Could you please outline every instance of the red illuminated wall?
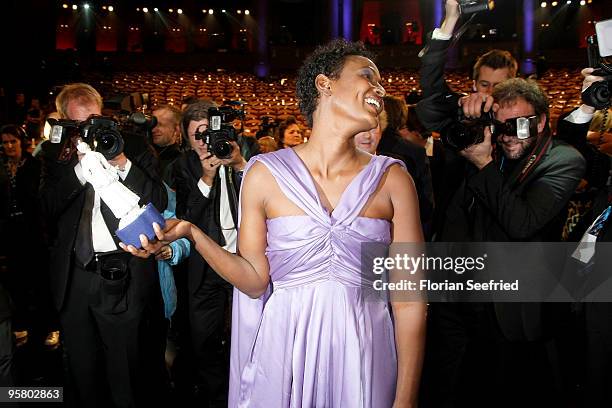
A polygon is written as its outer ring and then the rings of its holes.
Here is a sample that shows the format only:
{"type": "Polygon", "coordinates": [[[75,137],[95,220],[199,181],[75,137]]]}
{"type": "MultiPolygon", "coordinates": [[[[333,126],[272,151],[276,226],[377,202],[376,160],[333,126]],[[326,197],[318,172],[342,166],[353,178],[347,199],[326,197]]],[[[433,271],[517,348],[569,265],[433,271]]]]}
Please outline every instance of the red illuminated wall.
{"type": "Polygon", "coordinates": [[[380,36],[375,32],[381,28],[381,16],[388,14],[393,14],[401,16],[402,42],[413,42],[417,44],[421,44],[423,26],[421,19],[419,4],[418,0],[364,0],[359,39],[372,44],[380,44],[380,36]],[[407,26],[406,23],[414,23],[407,26]]]}
{"type": "Polygon", "coordinates": [[[56,35],[55,48],[58,50],[74,49],[76,46],[76,37],[75,22],[73,18],[63,17],[58,19],[56,26],[56,35]]]}

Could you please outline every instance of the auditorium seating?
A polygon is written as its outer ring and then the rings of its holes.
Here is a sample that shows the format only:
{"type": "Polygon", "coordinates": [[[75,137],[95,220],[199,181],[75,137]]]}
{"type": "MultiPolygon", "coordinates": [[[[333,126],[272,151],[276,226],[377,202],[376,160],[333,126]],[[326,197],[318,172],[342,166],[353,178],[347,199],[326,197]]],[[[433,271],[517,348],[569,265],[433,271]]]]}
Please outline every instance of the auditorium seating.
{"type": "MultiPolygon", "coordinates": [[[[102,90],[105,95],[138,92],[149,93],[152,107],[166,103],[180,105],[187,96],[208,97],[220,104],[228,100],[239,100],[246,103],[245,129],[248,135],[254,135],[260,127],[261,116],[268,115],[278,117],[289,115],[295,115],[301,124],[305,126],[304,118],[300,115],[295,93],[295,79],[294,75],[280,76],[266,80],[259,79],[252,74],[220,72],[200,73],[189,72],[167,73],[132,72],[128,73],[116,73],[111,81],[91,78],[89,82],[95,87],[102,90]]],[[[548,72],[538,81],[551,98],[551,123],[554,127],[557,118],[564,111],[572,109],[580,104],[581,77],[578,70],[556,69],[548,72]]],[[[401,70],[388,70],[381,73],[384,86],[388,94],[401,97],[411,92],[419,90],[419,76],[417,71],[401,70]]],[[[454,72],[448,74],[447,81],[453,90],[467,93],[471,92],[471,80],[468,73],[454,72]]]]}

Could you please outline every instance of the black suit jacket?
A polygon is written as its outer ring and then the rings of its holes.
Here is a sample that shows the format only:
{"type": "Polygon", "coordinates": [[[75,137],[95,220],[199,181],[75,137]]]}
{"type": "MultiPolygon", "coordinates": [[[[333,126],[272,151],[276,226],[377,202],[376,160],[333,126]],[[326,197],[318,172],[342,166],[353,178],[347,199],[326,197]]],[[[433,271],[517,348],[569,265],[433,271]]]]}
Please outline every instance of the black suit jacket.
{"type": "MultiPolygon", "coordinates": [[[[553,141],[537,166],[521,184],[509,183],[509,176],[501,171],[497,162],[492,162],[479,171],[473,166],[469,167],[464,180],[452,198],[445,215],[440,241],[461,242],[558,241],[565,218],[565,207],[583,175],[585,168],[585,162],[582,156],[573,148],[561,141],[553,141]]],[[[540,303],[494,303],[498,324],[508,340],[535,340],[543,336],[542,308],[540,303]]],[[[525,160],[517,164],[519,171],[525,160]]]]}
{"type": "MultiPolygon", "coordinates": [[[[68,162],[58,162],[56,148],[49,143],[45,143],[41,152],[43,163],[40,189],[43,206],[47,219],[55,222],[57,226],[50,251],[50,272],[52,293],[57,310],[61,310],[71,276],[73,264],[74,247],[85,197],[86,187],[81,184],[75,173],[74,168],[78,161],[74,158],[68,162]]],[[[140,197],[139,205],[145,205],[151,202],[161,213],[167,206],[167,194],[158,174],[157,167],[154,157],[147,151],[132,159],[132,165],[126,179],[121,182],[140,197]]],[[[101,211],[114,240],[118,242],[115,232],[119,222],[106,205],[102,203],[101,211]]],[[[131,257],[129,268],[136,274],[143,268],[155,268],[155,262],[153,258],[143,259],[131,257]]]]}
{"type": "Polygon", "coordinates": [[[394,130],[388,128],[384,131],[378,146],[377,151],[379,154],[384,155],[402,160],[406,166],[407,170],[412,177],[414,181],[418,196],[421,223],[427,236],[429,236],[429,226],[433,218],[434,202],[432,182],[429,161],[426,155],[425,149],[401,138],[394,130]]]}
{"type": "MultiPolygon", "coordinates": [[[[177,195],[176,213],[178,218],[190,221],[221,246],[225,246],[225,242],[220,223],[220,210],[221,182],[226,183],[231,210],[235,225],[238,226],[238,200],[241,180],[241,176],[226,166],[225,179],[221,179],[217,170],[209,196],[204,197],[198,187],[198,183],[203,174],[200,161],[196,153],[192,150],[186,152],[174,162],[173,169],[177,195]]],[[[191,292],[197,291],[205,274],[204,270],[209,266],[197,251],[192,250],[188,262],[188,287],[191,292]]]]}

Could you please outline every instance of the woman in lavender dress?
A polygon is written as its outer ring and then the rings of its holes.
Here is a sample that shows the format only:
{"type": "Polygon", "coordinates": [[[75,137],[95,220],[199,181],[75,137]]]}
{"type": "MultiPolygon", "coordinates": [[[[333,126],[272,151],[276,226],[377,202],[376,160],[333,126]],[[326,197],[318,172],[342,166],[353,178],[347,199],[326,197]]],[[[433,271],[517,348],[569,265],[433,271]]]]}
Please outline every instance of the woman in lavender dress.
{"type": "Polygon", "coordinates": [[[370,300],[361,282],[361,243],[421,242],[422,238],[416,195],[412,179],[398,161],[384,156],[373,156],[355,148],[354,134],[377,127],[385,92],[382,86],[379,71],[362,44],[337,40],[316,50],[306,61],[299,74],[297,89],[301,110],[312,128],[311,138],[306,144],[254,157],[247,166],[242,186],[240,203],[239,256],[226,252],[196,227],[184,221],[169,221],[164,232],[156,227],[159,242],[142,241],[145,249],[154,253],[164,242],[187,236],[213,269],[235,286],[229,407],[415,407],[422,360],[426,305],[418,302],[391,302],[370,300]]]}

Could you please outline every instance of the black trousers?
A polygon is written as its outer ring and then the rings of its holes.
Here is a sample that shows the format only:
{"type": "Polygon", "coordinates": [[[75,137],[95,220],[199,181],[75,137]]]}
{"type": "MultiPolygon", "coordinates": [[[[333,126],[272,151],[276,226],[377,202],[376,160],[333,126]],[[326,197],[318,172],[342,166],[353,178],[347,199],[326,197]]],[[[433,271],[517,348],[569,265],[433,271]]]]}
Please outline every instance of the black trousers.
{"type": "Polygon", "coordinates": [[[428,316],[427,342],[421,391],[421,400],[419,406],[428,408],[459,407],[535,407],[554,406],[558,396],[548,356],[547,345],[544,341],[522,342],[510,342],[503,335],[498,325],[492,304],[446,304],[439,303],[430,305],[428,316]]]}
{"type": "Polygon", "coordinates": [[[207,267],[202,278],[200,286],[195,290],[190,290],[189,309],[192,339],[196,361],[196,368],[200,390],[200,400],[210,407],[227,407],[227,397],[229,384],[230,310],[232,291],[232,286],[211,269],[207,267]]]}
{"type": "Polygon", "coordinates": [[[166,381],[164,360],[165,338],[165,321],[156,267],[131,270],[125,280],[107,281],[97,273],[77,266],[72,269],[72,274],[65,303],[60,315],[64,347],[70,377],[69,381],[74,387],[74,405],[80,407],[123,407],[156,406],[163,400],[166,381]]]}

